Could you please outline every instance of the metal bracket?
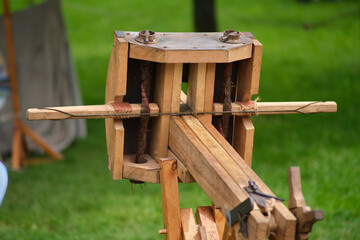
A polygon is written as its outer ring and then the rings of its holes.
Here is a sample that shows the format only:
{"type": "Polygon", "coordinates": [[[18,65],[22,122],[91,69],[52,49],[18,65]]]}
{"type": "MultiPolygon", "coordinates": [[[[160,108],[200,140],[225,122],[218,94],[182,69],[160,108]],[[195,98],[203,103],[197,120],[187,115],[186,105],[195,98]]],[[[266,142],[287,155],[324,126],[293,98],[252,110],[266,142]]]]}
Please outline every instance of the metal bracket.
{"type": "Polygon", "coordinates": [[[246,186],[245,189],[250,195],[257,204],[262,207],[265,207],[266,203],[266,198],[273,198],[275,199],[283,202],[285,200],[275,196],[269,195],[260,191],[258,187],[255,182],[255,181],[250,180],[249,182],[249,186],[246,186]]]}
{"type": "Polygon", "coordinates": [[[248,236],[247,223],[247,219],[250,212],[253,208],[254,207],[254,203],[251,197],[250,197],[241,203],[231,211],[227,210],[226,211],[226,224],[229,226],[235,225],[234,224],[239,221],[240,223],[240,233],[241,231],[246,239],[248,236]]]}

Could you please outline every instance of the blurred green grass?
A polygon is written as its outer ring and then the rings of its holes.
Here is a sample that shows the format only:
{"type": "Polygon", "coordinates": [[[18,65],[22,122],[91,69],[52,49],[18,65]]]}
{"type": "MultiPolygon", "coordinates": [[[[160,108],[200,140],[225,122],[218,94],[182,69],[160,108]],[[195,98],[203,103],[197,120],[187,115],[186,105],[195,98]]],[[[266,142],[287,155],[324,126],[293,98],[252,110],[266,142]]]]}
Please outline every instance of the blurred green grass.
{"type": "MultiPolygon", "coordinates": [[[[217,1],[217,13],[220,31],[227,29],[235,29],[252,32],[264,46],[259,95],[263,101],[332,100],[338,102],[338,112],[334,114],[267,116],[252,117],[256,128],[253,161],[253,169],[278,196],[288,198],[287,168],[295,165],[301,167],[303,191],[308,204],[315,209],[324,209],[325,221],[315,224],[311,239],[357,239],[360,232],[360,169],[359,165],[360,147],[359,139],[360,99],[360,26],[358,1],[321,1],[308,4],[285,0],[239,1],[217,1]]],[[[133,188],[127,180],[113,182],[107,169],[106,145],[103,120],[90,120],[88,124],[89,135],[87,139],[75,141],[70,148],[64,151],[65,161],[27,167],[21,172],[10,172],[9,188],[3,204],[0,209],[0,239],[163,239],[156,232],[162,228],[160,185],[146,184],[141,191],[138,185],[133,188]]],[[[127,1],[63,0],[62,5],[71,47],[77,70],[85,104],[102,104],[104,100],[106,74],[114,30],[141,30],[146,28],[156,31],[192,31],[192,1],[127,1]]],[[[180,185],[180,197],[181,207],[195,207],[201,205],[209,205],[209,201],[196,184],[180,185]]],[[[26,7],[28,0],[11,1],[14,10],[26,7]]]]}

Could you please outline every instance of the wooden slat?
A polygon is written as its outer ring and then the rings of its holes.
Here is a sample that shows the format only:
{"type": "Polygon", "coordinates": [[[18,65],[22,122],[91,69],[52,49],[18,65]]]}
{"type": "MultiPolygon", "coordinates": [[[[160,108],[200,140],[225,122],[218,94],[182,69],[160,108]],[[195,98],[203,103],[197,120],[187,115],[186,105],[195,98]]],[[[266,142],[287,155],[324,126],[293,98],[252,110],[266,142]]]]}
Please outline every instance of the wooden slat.
{"type": "Polygon", "coordinates": [[[189,69],[188,89],[187,92],[187,103],[190,108],[194,111],[196,112],[200,112],[204,111],[204,97],[206,81],[206,73],[207,67],[206,69],[207,64],[203,63],[200,63],[196,64],[190,64],[189,69]]]}
{"type": "MultiPolygon", "coordinates": [[[[126,93],[127,78],[128,56],[128,43],[122,38],[117,38],[115,33],[113,47],[111,53],[109,62],[106,82],[105,99],[105,103],[108,104],[112,102],[122,102],[123,97],[126,93]]],[[[123,140],[124,130],[121,124],[116,123],[114,119],[106,119],[105,123],[106,137],[107,146],[108,162],[109,169],[114,179],[122,179],[122,166],[117,165],[114,163],[122,163],[122,156],[119,155],[123,149],[123,146],[118,146],[121,148],[120,151],[115,149],[118,147],[117,144],[123,144],[123,140]],[[115,166],[118,169],[114,169],[115,166]]]]}
{"type": "Polygon", "coordinates": [[[182,80],[183,64],[181,63],[176,63],[178,64],[174,64],[174,69],[173,88],[172,93],[171,108],[171,112],[179,112],[180,105],[181,101],[181,92],[182,92],[181,88],[182,80]]]}
{"type": "Polygon", "coordinates": [[[195,182],[194,178],[192,176],[185,166],[177,156],[169,149],[168,150],[168,155],[166,156],[173,158],[177,160],[177,167],[178,176],[179,180],[183,183],[190,183],[195,182]]]}
{"type": "Polygon", "coordinates": [[[196,215],[197,222],[198,222],[200,226],[204,226],[206,230],[206,233],[207,239],[212,240],[220,240],[219,234],[217,230],[217,228],[213,214],[212,209],[210,206],[203,206],[197,208],[196,215]]]}
{"type": "Polygon", "coordinates": [[[166,231],[165,239],[170,240],[177,240],[181,239],[181,222],[180,215],[179,196],[176,165],[176,160],[171,158],[159,158],[159,164],[161,168],[160,173],[161,194],[162,198],[163,217],[164,227],[166,231]]]}
{"type": "MultiPolygon", "coordinates": [[[[208,63],[206,69],[205,85],[204,100],[204,110],[205,112],[209,112],[212,111],[213,105],[214,92],[215,76],[216,64],[212,63],[208,63]]],[[[212,120],[212,114],[206,114],[208,121],[211,122],[212,120]]]]}
{"type": "Polygon", "coordinates": [[[111,166],[110,168],[111,174],[114,180],[118,180],[122,179],[123,166],[124,144],[124,136],[125,132],[122,120],[118,120],[114,119],[113,126],[113,141],[109,144],[111,145],[112,157],[109,159],[111,166]]]}
{"type": "Polygon", "coordinates": [[[261,63],[262,53],[262,47],[261,43],[256,40],[254,40],[251,58],[245,60],[239,61],[236,92],[236,100],[241,102],[246,101],[251,101],[251,96],[258,93],[260,76],[261,63]]]}
{"type": "MultiPolygon", "coordinates": [[[[201,116],[197,116],[203,125],[216,140],[226,151],[249,178],[250,179],[256,182],[262,192],[275,196],[275,195],[262,181],[253,171],[246,163],[236,151],[222,136],[216,129],[212,124],[208,124],[206,120],[202,120],[201,116]]],[[[278,239],[293,238],[295,235],[296,219],[291,212],[287,209],[285,205],[279,201],[276,200],[273,213],[275,217],[276,221],[278,225],[276,234],[278,239]]]]}
{"type": "Polygon", "coordinates": [[[181,50],[171,51],[162,49],[158,49],[151,47],[145,46],[147,45],[142,46],[134,44],[130,44],[130,58],[144,60],[161,63],[223,63],[236,61],[244,59],[247,59],[251,57],[252,47],[251,45],[247,45],[242,47],[228,50],[210,50],[212,51],[204,50],[181,50]]]}
{"type": "Polygon", "coordinates": [[[126,154],[125,156],[124,154],[123,167],[123,178],[135,180],[144,182],[155,183],[160,183],[160,167],[158,163],[148,154],[144,154],[144,159],[148,162],[144,163],[140,163],[142,164],[135,163],[135,154],[126,154]]]}
{"type": "Polygon", "coordinates": [[[114,39],[114,43],[111,54],[109,62],[107,77],[106,88],[105,102],[108,103],[115,100],[115,98],[120,97],[120,98],[126,95],[127,74],[128,60],[128,45],[127,41],[122,38],[117,38],[115,35],[114,39]]]}
{"type": "Polygon", "coordinates": [[[236,117],[235,122],[236,127],[236,131],[233,132],[233,146],[248,165],[251,167],[253,148],[253,142],[255,129],[249,116],[244,116],[246,117],[236,117]]]}
{"type": "MultiPolygon", "coordinates": [[[[158,104],[159,112],[170,112],[172,103],[172,94],[174,78],[174,64],[157,64],[156,71],[156,76],[154,94],[154,101],[158,104]]],[[[152,131],[151,138],[150,153],[157,162],[160,157],[167,157],[168,142],[169,124],[170,115],[161,115],[152,121],[152,131]]]]}
{"type": "MultiPolygon", "coordinates": [[[[262,54],[262,46],[260,42],[255,39],[253,41],[252,57],[249,59],[243,60],[239,62],[236,92],[235,101],[242,102],[246,102],[251,100],[252,95],[257,94],[259,87],[260,74],[262,54]]],[[[254,133],[254,127],[252,123],[250,118],[244,119],[242,117],[236,116],[233,122],[233,146],[236,150],[251,167],[254,133]]]]}
{"type": "Polygon", "coordinates": [[[183,240],[201,240],[199,230],[199,224],[198,226],[195,222],[193,211],[192,208],[182,208],[184,209],[180,209],[181,220],[182,230],[183,240]]]}

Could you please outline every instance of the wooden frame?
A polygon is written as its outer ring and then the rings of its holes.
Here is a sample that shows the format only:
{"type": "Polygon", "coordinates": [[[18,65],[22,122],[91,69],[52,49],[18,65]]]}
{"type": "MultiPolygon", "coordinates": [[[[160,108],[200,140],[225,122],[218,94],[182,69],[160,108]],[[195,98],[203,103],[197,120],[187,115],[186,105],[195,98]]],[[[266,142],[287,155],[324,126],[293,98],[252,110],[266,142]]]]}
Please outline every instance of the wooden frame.
{"type": "MultiPolygon", "coordinates": [[[[226,220],[224,216],[227,211],[231,211],[252,196],[245,188],[250,181],[255,181],[260,191],[271,196],[276,196],[256,174],[251,168],[254,132],[251,116],[261,114],[280,114],[330,112],[336,111],[336,102],[306,102],[268,103],[251,101],[252,96],[258,93],[262,51],[262,45],[255,38],[251,37],[252,44],[246,43],[238,45],[224,43],[219,41],[220,33],[160,33],[158,44],[143,44],[136,41],[133,32],[116,32],[108,70],[105,105],[69,107],[60,107],[48,109],[29,109],[28,118],[33,120],[44,119],[87,118],[106,118],[106,132],[110,171],[114,179],[128,178],[137,182],[161,183],[164,228],[158,231],[170,240],[180,239],[189,240],[212,239],[243,239],[246,232],[239,232],[240,225],[239,221],[229,226],[225,225],[226,220]],[[149,103],[148,115],[152,118],[150,153],[144,155],[145,163],[134,163],[135,155],[131,154],[124,155],[124,130],[122,118],[139,117],[144,114],[141,104],[122,103],[126,90],[128,78],[127,66],[129,58],[156,62],[156,72],[153,103],[149,103]],[[212,116],[224,114],[222,103],[213,103],[214,95],[216,63],[226,63],[235,61],[239,64],[237,77],[235,103],[231,103],[231,113],[234,118],[232,146],[212,124],[212,116]],[[192,208],[180,209],[179,202],[178,182],[186,183],[197,182],[212,202],[212,206],[197,208],[196,217],[198,224],[196,224],[192,208]],[[189,63],[188,90],[187,97],[181,90],[184,63],[189,63]],[[114,105],[126,107],[126,112],[119,112],[114,105]],[[184,104],[188,105],[190,112],[180,112],[184,104]]],[[[249,239],[261,240],[266,239],[271,235],[277,240],[293,239],[310,224],[315,218],[313,212],[293,199],[296,210],[291,211],[278,199],[265,211],[261,203],[255,201],[253,208],[249,213],[246,221],[249,239]],[[299,220],[303,229],[297,231],[296,227],[299,220]]],[[[294,193],[299,193],[295,177],[291,185],[294,193]]]]}

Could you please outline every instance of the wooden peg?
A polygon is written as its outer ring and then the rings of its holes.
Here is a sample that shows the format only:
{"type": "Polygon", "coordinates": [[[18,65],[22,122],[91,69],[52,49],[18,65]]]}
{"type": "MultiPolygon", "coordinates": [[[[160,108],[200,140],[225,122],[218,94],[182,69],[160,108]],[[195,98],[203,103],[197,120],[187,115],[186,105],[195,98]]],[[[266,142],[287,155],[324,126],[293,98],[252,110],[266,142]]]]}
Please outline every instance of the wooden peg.
{"type": "Polygon", "coordinates": [[[288,206],[290,210],[295,216],[297,219],[296,240],[305,240],[309,239],[309,234],[312,230],[312,227],[315,222],[322,220],[324,218],[322,210],[312,210],[308,205],[307,207],[302,191],[301,184],[300,167],[290,167],[288,171],[289,185],[289,201],[288,206]]]}

